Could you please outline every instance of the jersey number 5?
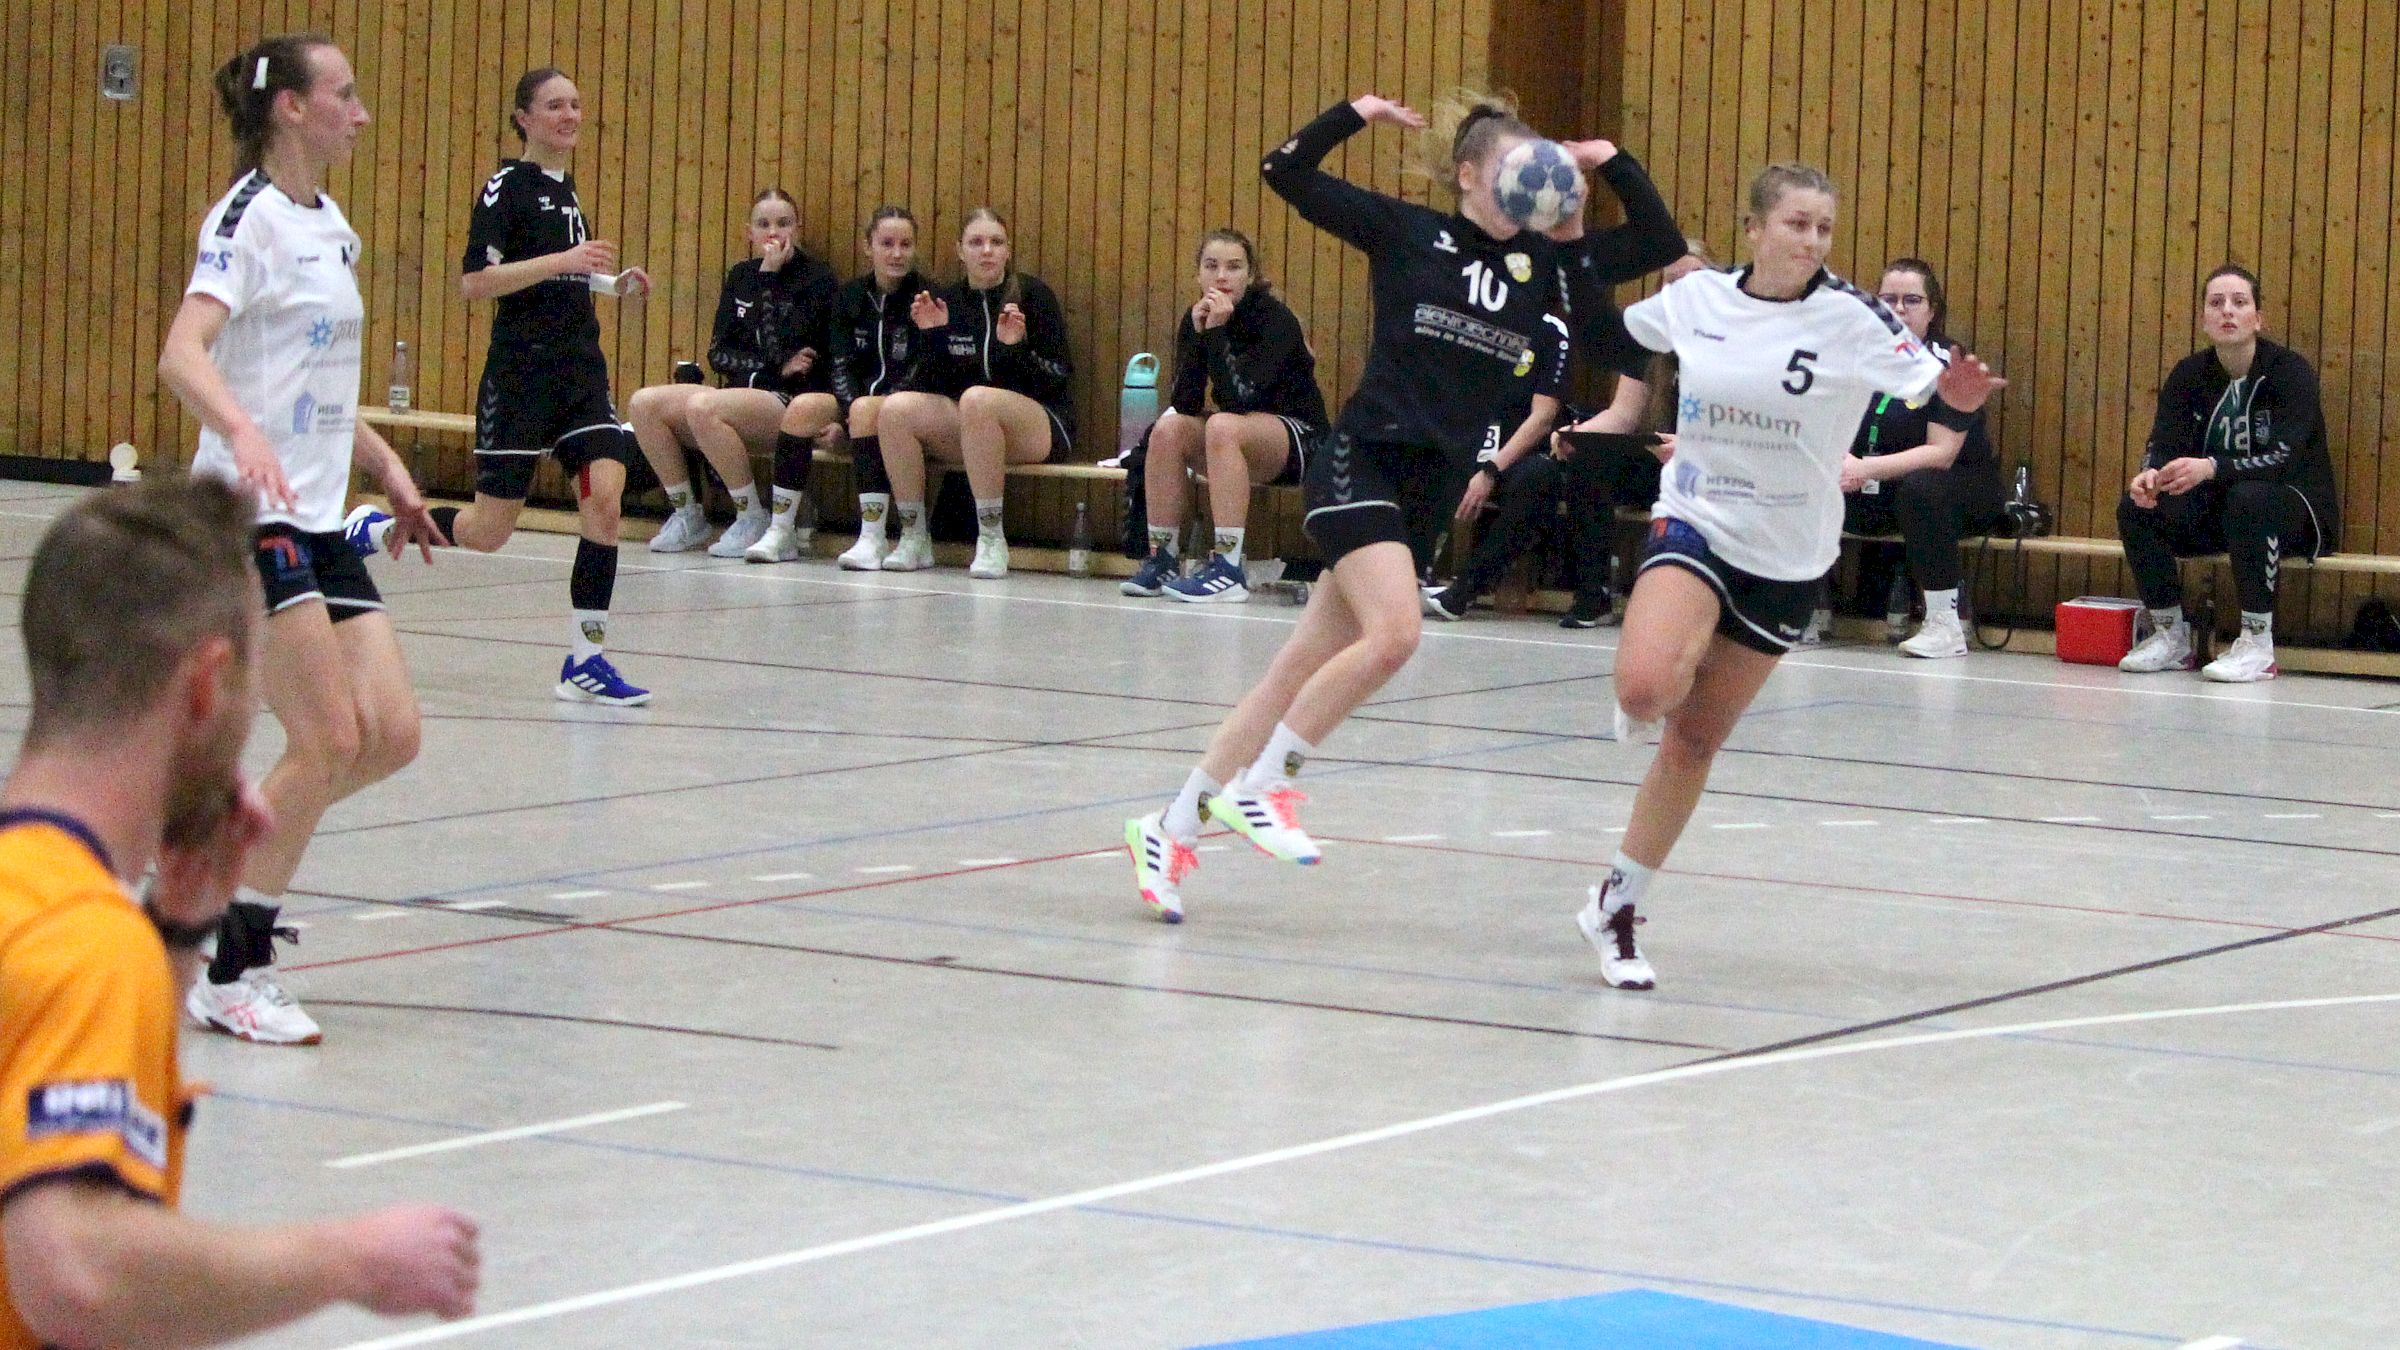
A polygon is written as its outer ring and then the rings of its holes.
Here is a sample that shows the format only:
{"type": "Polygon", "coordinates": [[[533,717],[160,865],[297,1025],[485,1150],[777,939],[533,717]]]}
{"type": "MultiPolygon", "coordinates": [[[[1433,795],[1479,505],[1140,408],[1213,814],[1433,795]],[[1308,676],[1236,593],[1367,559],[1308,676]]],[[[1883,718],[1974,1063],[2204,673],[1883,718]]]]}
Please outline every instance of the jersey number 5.
{"type": "Polygon", "coordinates": [[[1794,377],[1783,382],[1781,387],[1794,396],[1804,395],[1813,385],[1817,373],[1806,363],[1820,359],[1817,353],[1803,349],[1795,349],[1786,368],[1794,377]]]}
{"type": "Polygon", "coordinates": [[[1497,313],[1505,306],[1509,293],[1509,284],[1483,261],[1477,260],[1462,268],[1462,276],[1466,278],[1469,301],[1491,312],[1497,313]]]}

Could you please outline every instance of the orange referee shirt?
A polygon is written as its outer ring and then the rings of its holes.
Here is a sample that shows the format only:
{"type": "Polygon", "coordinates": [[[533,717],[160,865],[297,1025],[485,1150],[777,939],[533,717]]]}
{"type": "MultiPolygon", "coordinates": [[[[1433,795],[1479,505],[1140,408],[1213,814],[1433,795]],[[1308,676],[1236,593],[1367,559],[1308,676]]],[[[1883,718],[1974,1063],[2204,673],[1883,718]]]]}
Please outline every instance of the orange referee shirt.
{"type": "MultiPolygon", "coordinates": [[[[70,1176],[108,1179],[135,1195],[173,1207],[179,1195],[187,1102],[178,1072],[175,982],[165,948],[155,928],[112,873],[97,838],[73,819],[38,811],[0,812],[0,1206],[33,1185],[70,1176]]],[[[0,1350],[37,1350],[41,1343],[20,1317],[0,1279],[0,1350]]],[[[9,1259],[0,1240],[0,1272],[9,1259]]]]}

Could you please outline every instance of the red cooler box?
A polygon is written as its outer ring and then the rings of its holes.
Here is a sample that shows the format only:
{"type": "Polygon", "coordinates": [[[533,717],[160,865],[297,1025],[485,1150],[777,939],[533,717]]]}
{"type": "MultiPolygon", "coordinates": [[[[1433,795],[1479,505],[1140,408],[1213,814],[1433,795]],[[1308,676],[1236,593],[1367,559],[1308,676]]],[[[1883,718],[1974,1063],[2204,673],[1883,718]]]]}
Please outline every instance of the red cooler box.
{"type": "Polygon", "coordinates": [[[2131,650],[2136,640],[2136,625],[2143,608],[2138,601],[2120,598],[2085,596],[2057,604],[2055,612],[2056,652],[2060,660],[2073,663],[2114,666],[2131,650]]]}

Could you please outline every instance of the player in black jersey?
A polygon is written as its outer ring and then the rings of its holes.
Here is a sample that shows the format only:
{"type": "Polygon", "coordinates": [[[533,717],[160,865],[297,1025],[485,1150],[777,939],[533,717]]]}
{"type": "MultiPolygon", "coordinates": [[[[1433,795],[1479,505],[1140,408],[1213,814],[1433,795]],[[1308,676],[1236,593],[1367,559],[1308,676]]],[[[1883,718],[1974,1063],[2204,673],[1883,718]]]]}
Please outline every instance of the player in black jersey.
{"type": "Polygon", "coordinates": [[[800,395],[784,413],[777,444],[775,506],[777,526],[746,555],[751,562],[786,561],[796,550],[778,545],[776,530],[790,531],[816,445],[838,439],[846,431],[851,445],[861,521],[858,539],[839,559],[841,568],[874,572],[882,567],[892,490],[879,447],[878,421],[881,408],[914,363],[918,333],[909,311],[928,283],[915,270],[918,225],[906,207],[886,204],[875,211],[864,230],[862,250],[871,264],[868,272],[843,285],[836,297],[828,341],[830,391],[800,395]]]}
{"type": "MultiPolygon", "coordinates": [[[[460,285],[469,301],[497,300],[491,341],[477,400],[477,492],[469,508],[436,507],[431,515],[456,545],[490,553],[511,537],[541,454],[549,453],[576,476],[582,530],[570,578],[571,650],[554,691],[559,699],[632,707],[649,702],[650,693],[625,681],[602,654],[616,575],[623,486],[638,445],[614,408],[592,295],[597,292],[633,299],[648,293],[650,278],[639,266],[618,271],[615,245],[590,237],[569,168],[583,116],[578,89],[563,72],[541,67],[518,80],[509,125],[524,144],[526,157],[504,161],[481,189],[472,214],[460,285]]],[[[363,553],[381,545],[386,523],[372,515],[352,523],[352,539],[363,553]]]]}
{"type": "Polygon", "coordinates": [[[1009,465],[1047,462],[1070,452],[1074,427],[1068,388],[1071,369],[1063,311],[1050,287],[1039,278],[1013,269],[1008,226],[995,210],[980,206],[967,215],[957,248],[966,274],[955,286],[920,293],[911,305],[911,320],[920,331],[912,370],[879,414],[878,429],[903,536],[881,563],[883,570],[913,570],[933,565],[924,507],[928,458],[965,466],[975,500],[979,537],[969,576],[992,580],[1008,573],[1008,547],[1001,529],[1005,475],[1009,465]]]}
{"type": "Polygon", "coordinates": [[[1252,484],[1298,482],[1309,446],[1320,439],[1329,425],[1311,351],[1300,321],[1259,275],[1255,247],[1241,231],[1223,227],[1204,236],[1196,259],[1202,296],[1184,315],[1177,331],[1170,405],[1175,416],[1161,418],[1151,431],[1145,477],[1150,555],[1120,590],[1132,596],[1168,596],[1188,602],[1246,601],[1249,595],[1243,561],[1252,484]],[[1189,579],[1178,576],[1177,540],[1186,518],[1187,469],[1206,468],[1213,526],[1213,550],[1205,566],[1189,579]],[[1216,412],[1206,411],[1213,390],[1216,412]]]}
{"type": "Polygon", "coordinates": [[[746,232],[753,256],[733,265],[724,277],[707,356],[723,387],[676,383],[644,387],[628,403],[633,429],[674,510],[650,544],[651,552],[686,552],[707,540],[708,522],[689,480],[685,446],[699,449],[724,482],[741,514],[707,552],[717,558],[741,557],[770,530],[770,514],[758,496],[748,446],[775,436],[788,405],[798,396],[827,387],[827,365],[822,355],[837,281],[828,265],[798,249],[796,203],[780,188],[769,188],[754,199],[746,232]]]}
{"type": "Polygon", "coordinates": [[[1327,571],[1291,639],[1213,738],[1199,767],[1166,811],[1126,822],[1125,835],[1144,900],[1168,922],[1181,918],[1178,883],[1193,865],[1202,808],[1275,858],[1313,864],[1320,852],[1297,823],[1294,775],[1318,742],[1410,658],[1421,633],[1417,575],[1408,544],[1410,519],[1449,511],[1480,453],[1499,450],[1551,331],[1543,320],[1571,299],[1578,316],[1607,307],[1604,287],[1665,265],[1683,250],[1682,234],[1639,166],[1602,140],[1566,147],[1584,170],[1596,169],[1626,205],[1627,225],[1586,237],[1580,210],[1546,236],[1525,230],[1501,213],[1491,187],[1505,152],[1535,134],[1503,103],[1487,99],[1459,108],[1456,129],[1439,139],[1442,173],[1459,195],[1457,212],[1446,214],[1359,188],[1317,167],[1338,144],[1375,122],[1422,129],[1422,115],[1369,94],[1328,110],[1266,158],[1265,181],[1308,220],[1367,253],[1374,301],[1372,340],[1362,381],[1306,472],[1307,529],[1327,559],[1327,571]]]}

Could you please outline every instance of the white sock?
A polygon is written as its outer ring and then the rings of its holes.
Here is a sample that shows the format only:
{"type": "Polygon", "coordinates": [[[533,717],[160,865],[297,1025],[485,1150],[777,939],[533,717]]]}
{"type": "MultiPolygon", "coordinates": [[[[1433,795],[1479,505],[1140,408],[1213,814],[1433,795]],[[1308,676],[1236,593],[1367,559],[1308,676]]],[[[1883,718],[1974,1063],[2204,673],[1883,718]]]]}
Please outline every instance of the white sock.
{"type": "Polygon", "coordinates": [[[1923,592],[1928,623],[1945,622],[1953,626],[1957,625],[1959,618],[1958,603],[1959,593],[1956,588],[1942,590],[1927,590],[1923,592]]]}
{"type": "Polygon", "coordinates": [[[773,490],[772,501],[772,516],[774,524],[787,527],[795,526],[801,495],[798,491],[778,487],[773,490]]]}
{"type": "Polygon", "coordinates": [[[692,507],[695,501],[694,492],[691,484],[688,480],[682,483],[662,486],[666,496],[672,508],[679,511],[692,507]]]}
{"type": "Polygon", "coordinates": [[[2162,633],[2183,627],[2183,605],[2174,605],[2164,609],[2155,609],[2150,611],[2150,626],[2162,633]]]}
{"type": "Polygon", "coordinates": [[[1215,531],[1213,547],[1215,552],[1223,557],[1232,567],[1242,567],[1246,529],[1220,527],[1215,531]]]}
{"type": "Polygon", "coordinates": [[[924,506],[923,501],[911,502],[902,501],[895,504],[895,510],[904,536],[911,536],[923,534],[926,528],[923,518],[924,506]]]}
{"type": "Polygon", "coordinates": [[[1250,787],[1261,790],[1293,779],[1314,747],[1291,730],[1286,724],[1279,722],[1259,756],[1243,776],[1243,782],[1250,787]]]}
{"type": "Polygon", "coordinates": [[[602,653],[609,614],[608,610],[572,610],[572,652],[574,660],[579,663],[602,653]]]}
{"type": "Polygon", "coordinates": [[[860,531],[861,537],[872,537],[879,540],[885,538],[887,516],[891,507],[891,496],[887,493],[860,493],[859,497],[861,524],[860,531]]]}
{"type": "Polygon", "coordinates": [[[979,535],[999,535],[1002,530],[1004,498],[976,498],[975,507],[979,535]]]}
{"type": "Polygon", "coordinates": [[[2273,640],[2273,612],[2261,613],[2242,611],[2240,615],[2242,632],[2271,647],[2273,640]]]}
{"type": "Polygon", "coordinates": [[[1620,850],[1612,861],[1612,873],[1602,892],[1603,914],[1612,914],[1624,906],[1638,904],[1655,874],[1655,869],[1638,864],[1620,850]]]}
{"type": "Polygon", "coordinates": [[[1148,541],[1153,555],[1162,554],[1170,559],[1177,556],[1177,538],[1178,530],[1173,526],[1163,527],[1153,524],[1147,528],[1148,541]]]}
{"type": "Polygon", "coordinates": [[[1195,768],[1174,800],[1163,814],[1161,828],[1171,837],[1188,844],[1196,840],[1202,825],[1200,810],[1205,799],[1223,790],[1224,785],[1211,777],[1201,768],[1195,768]]]}
{"type": "Polygon", "coordinates": [[[740,488],[732,489],[731,494],[739,510],[745,514],[753,513],[759,510],[760,504],[755,482],[740,488]]]}

